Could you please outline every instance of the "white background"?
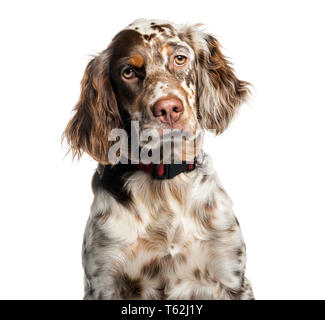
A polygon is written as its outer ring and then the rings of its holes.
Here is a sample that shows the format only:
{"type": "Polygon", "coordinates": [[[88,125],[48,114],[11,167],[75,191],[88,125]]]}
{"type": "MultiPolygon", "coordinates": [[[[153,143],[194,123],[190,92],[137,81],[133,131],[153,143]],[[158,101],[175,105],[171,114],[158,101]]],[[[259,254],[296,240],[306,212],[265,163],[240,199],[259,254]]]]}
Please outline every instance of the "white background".
{"type": "Polygon", "coordinates": [[[218,173],[232,199],[246,241],[248,257],[247,275],[252,282],[257,299],[324,299],[325,241],[325,168],[324,136],[325,110],[324,96],[325,54],[324,1],[188,1],[81,1],[2,1],[0,7],[0,111],[1,156],[0,177],[1,194],[0,207],[0,299],[81,299],[83,294],[83,274],[81,264],[81,246],[83,233],[92,199],[90,180],[97,163],[85,155],[80,162],[72,162],[70,155],[64,158],[65,151],[60,144],[61,135],[71,115],[71,111],[78,98],[81,78],[90,55],[103,50],[117,32],[139,17],[167,19],[177,23],[206,23],[206,30],[216,34],[235,67],[239,78],[249,81],[255,86],[251,102],[243,107],[239,115],[226,132],[220,137],[207,139],[205,150],[213,155],[218,173]]]}

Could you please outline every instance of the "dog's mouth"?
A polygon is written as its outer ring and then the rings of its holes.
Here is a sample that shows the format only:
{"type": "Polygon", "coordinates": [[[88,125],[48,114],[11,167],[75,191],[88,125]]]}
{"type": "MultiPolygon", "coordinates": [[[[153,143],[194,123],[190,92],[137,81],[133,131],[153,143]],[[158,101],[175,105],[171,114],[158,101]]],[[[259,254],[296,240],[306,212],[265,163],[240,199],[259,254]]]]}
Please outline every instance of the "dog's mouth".
{"type": "Polygon", "coordinates": [[[146,139],[138,141],[140,142],[139,146],[141,150],[141,154],[146,156],[152,158],[151,162],[156,163],[171,163],[177,160],[184,161],[192,161],[196,156],[202,146],[202,132],[200,131],[195,132],[195,134],[186,130],[172,129],[167,130],[155,130],[155,133],[151,130],[145,135],[146,139]]]}
{"type": "Polygon", "coordinates": [[[144,128],[140,130],[139,138],[140,136],[139,142],[142,147],[149,142],[156,146],[160,146],[170,142],[174,140],[174,143],[182,143],[185,141],[189,141],[194,139],[199,135],[198,131],[193,132],[185,129],[173,128],[161,128],[144,127],[144,128]]]}
{"type": "Polygon", "coordinates": [[[186,130],[156,127],[153,126],[154,124],[140,126],[139,121],[131,121],[131,127],[126,136],[127,138],[127,142],[123,151],[123,155],[129,159],[145,163],[171,163],[177,161],[193,161],[193,160],[201,149],[203,138],[203,130],[186,130]]]}

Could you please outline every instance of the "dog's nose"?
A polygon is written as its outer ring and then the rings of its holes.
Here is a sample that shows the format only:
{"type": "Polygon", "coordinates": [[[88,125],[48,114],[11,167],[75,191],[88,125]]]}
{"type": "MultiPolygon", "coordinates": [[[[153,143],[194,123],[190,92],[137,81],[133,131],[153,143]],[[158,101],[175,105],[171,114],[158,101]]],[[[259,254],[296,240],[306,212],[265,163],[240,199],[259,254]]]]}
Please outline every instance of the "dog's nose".
{"type": "Polygon", "coordinates": [[[152,107],[152,111],[155,117],[159,118],[159,120],[163,123],[167,123],[170,125],[178,121],[182,112],[183,112],[184,108],[182,102],[177,98],[172,97],[168,97],[168,98],[161,99],[156,102],[152,107]]]}

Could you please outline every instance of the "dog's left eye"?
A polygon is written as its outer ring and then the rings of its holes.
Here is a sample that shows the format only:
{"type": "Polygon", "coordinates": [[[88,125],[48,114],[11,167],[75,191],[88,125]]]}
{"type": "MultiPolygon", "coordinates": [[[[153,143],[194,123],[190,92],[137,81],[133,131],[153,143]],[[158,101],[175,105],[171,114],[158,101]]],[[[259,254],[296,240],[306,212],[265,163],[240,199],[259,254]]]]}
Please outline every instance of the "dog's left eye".
{"type": "Polygon", "coordinates": [[[174,62],[175,64],[179,66],[182,65],[184,65],[187,60],[187,57],[186,57],[182,55],[177,55],[176,57],[175,55],[174,62]]]}

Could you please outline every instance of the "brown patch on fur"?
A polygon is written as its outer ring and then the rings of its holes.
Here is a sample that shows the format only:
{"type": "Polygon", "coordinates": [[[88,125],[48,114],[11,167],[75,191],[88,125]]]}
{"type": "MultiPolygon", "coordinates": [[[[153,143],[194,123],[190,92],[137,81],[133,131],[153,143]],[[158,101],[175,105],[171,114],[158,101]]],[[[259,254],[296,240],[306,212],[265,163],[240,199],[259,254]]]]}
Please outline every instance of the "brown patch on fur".
{"type": "Polygon", "coordinates": [[[101,230],[98,227],[94,233],[93,231],[93,246],[99,248],[104,248],[109,247],[112,243],[111,239],[101,230]]]}
{"type": "Polygon", "coordinates": [[[195,277],[197,280],[201,280],[201,270],[200,272],[199,268],[195,268],[193,271],[194,278],[195,277]]]}
{"type": "Polygon", "coordinates": [[[235,289],[231,290],[227,290],[227,292],[231,300],[241,300],[241,297],[243,292],[242,288],[240,288],[236,290],[235,289]]]}
{"type": "Polygon", "coordinates": [[[103,271],[103,269],[101,268],[97,268],[93,274],[92,273],[92,277],[96,278],[96,277],[100,276],[103,271]]]}
{"type": "Polygon", "coordinates": [[[140,214],[136,208],[134,208],[133,212],[134,210],[134,216],[136,220],[140,223],[142,223],[142,219],[140,214]]]}
{"type": "Polygon", "coordinates": [[[171,25],[167,23],[163,24],[157,25],[155,26],[158,27],[162,29],[164,33],[165,31],[166,33],[166,29],[168,29],[168,32],[169,30],[171,36],[175,36],[175,31],[172,25],[171,25]]]}
{"type": "MultiPolygon", "coordinates": [[[[191,241],[188,241],[184,243],[183,246],[184,249],[189,249],[191,245],[191,241]]],[[[200,240],[195,237],[194,240],[195,242],[199,242],[200,240]]]]}
{"type": "Polygon", "coordinates": [[[158,297],[154,297],[154,299],[162,300],[166,300],[167,298],[167,296],[165,292],[165,289],[167,285],[167,283],[169,280],[167,279],[166,281],[162,280],[161,279],[161,283],[157,289],[159,294],[158,293],[158,297]]]}
{"type": "Polygon", "coordinates": [[[157,277],[161,271],[161,266],[158,260],[158,258],[155,258],[150,261],[142,266],[141,271],[140,271],[143,276],[146,276],[151,279],[157,277]]]}
{"type": "Polygon", "coordinates": [[[157,34],[155,33],[153,33],[149,35],[143,35],[143,37],[145,40],[150,42],[153,38],[155,38],[157,34]]]}
{"type": "Polygon", "coordinates": [[[99,268],[105,267],[104,266],[106,262],[105,261],[105,260],[96,259],[95,261],[95,265],[99,268]]]}
{"type": "Polygon", "coordinates": [[[230,226],[227,230],[228,233],[233,233],[238,231],[238,226],[235,224],[234,224],[230,226]]]}
{"type": "Polygon", "coordinates": [[[154,241],[158,242],[162,243],[161,242],[165,243],[167,240],[167,230],[166,230],[159,228],[152,227],[150,224],[146,229],[148,236],[154,241]]]}
{"type": "Polygon", "coordinates": [[[137,54],[136,54],[129,59],[129,64],[138,68],[141,68],[144,64],[144,60],[142,56],[143,55],[137,54]]]}
{"type": "Polygon", "coordinates": [[[216,199],[214,198],[211,200],[206,202],[204,206],[204,211],[213,215],[215,212],[218,206],[217,205],[216,199]]]}
{"type": "Polygon", "coordinates": [[[170,253],[166,254],[166,255],[162,257],[161,261],[164,263],[170,263],[173,259],[171,258],[173,258],[171,254],[170,253]]]}
{"type": "Polygon", "coordinates": [[[163,55],[164,52],[166,52],[166,55],[169,56],[170,56],[173,50],[172,46],[171,46],[167,44],[166,44],[162,46],[160,50],[160,51],[163,55]]]}
{"type": "Polygon", "coordinates": [[[212,217],[210,215],[202,214],[201,214],[200,218],[199,218],[202,225],[205,229],[212,231],[214,230],[214,227],[212,221],[212,217]]]}
{"type": "Polygon", "coordinates": [[[240,277],[242,273],[241,271],[234,271],[234,273],[233,273],[236,277],[240,277]]]}
{"type": "Polygon", "coordinates": [[[211,231],[215,231],[215,227],[213,221],[216,217],[215,212],[216,214],[217,205],[215,199],[213,199],[213,202],[209,201],[205,203],[202,207],[203,208],[198,209],[193,212],[193,217],[197,223],[201,224],[204,229],[211,231]]]}
{"type": "Polygon", "coordinates": [[[243,255],[243,251],[242,248],[238,248],[236,251],[236,255],[239,257],[241,257],[243,255]]]}
{"type": "Polygon", "coordinates": [[[217,280],[212,277],[206,265],[203,273],[203,275],[204,279],[209,282],[216,283],[217,283],[217,280]]]}
{"type": "Polygon", "coordinates": [[[163,227],[157,227],[153,225],[148,225],[146,228],[147,237],[141,239],[141,242],[145,249],[151,251],[160,250],[163,248],[167,248],[168,238],[167,229],[168,231],[168,225],[167,225],[163,227]]]}
{"type": "Polygon", "coordinates": [[[204,184],[208,179],[208,175],[203,175],[202,179],[201,180],[201,184],[204,184]]]}
{"type": "Polygon", "coordinates": [[[100,224],[104,224],[107,221],[108,217],[112,214],[108,211],[104,212],[99,212],[94,216],[94,220],[97,220],[100,224]]]}
{"type": "Polygon", "coordinates": [[[128,57],[132,49],[139,46],[142,47],[144,46],[144,43],[142,34],[137,31],[128,29],[125,29],[120,32],[114,37],[110,46],[109,47],[112,54],[111,58],[113,62],[116,61],[122,57],[128,57]]]}
{"type": "Polygon", "coordinates": [[[120,295],[122,299],[133,299],[140,298],[142,293],[142,282],[140,278],[133,279],[127,274],[123,272],[117,276],[115,280],[116,282],[116,287],[120,289],[120,295]]]}
{"type": "Polygon", "coordinates": [[[96,291],[92,288],[88,288],[88,291],[86,295],[87,296],[91,298],[93,298],[93,296],[95,292],[96,291]]]}
{"type": "Polygon", "coordinates": [[[160,33],[164,32],[164,28],[159,25],[157,25],[155,24],[150,27],[154,30],[156,30],[160,33]]]}

